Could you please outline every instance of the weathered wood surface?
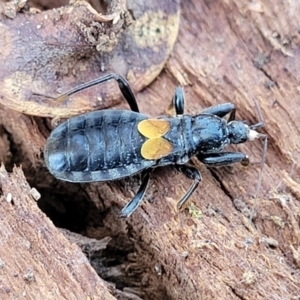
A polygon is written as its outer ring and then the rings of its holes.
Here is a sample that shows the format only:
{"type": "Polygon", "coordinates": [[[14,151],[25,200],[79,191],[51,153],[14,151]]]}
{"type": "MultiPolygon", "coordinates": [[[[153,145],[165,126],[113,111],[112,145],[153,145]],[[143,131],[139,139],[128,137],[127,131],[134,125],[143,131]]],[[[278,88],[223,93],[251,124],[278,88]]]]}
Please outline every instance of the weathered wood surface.
{"type": "MultiPolygon", "coordinates": [[[[259,102],[267,126],[261,131],[269,135],[269,143],[261,190],[258,197],[254,199],[260,164],[252,164],[246,168],[238,165],[210,170],[195,160],[195,164],[201,171],[203,180],[190,202],[190,206],[179,213],[175,210],[177,200],[184,194],[191,182],[172,168],[155,169],[144,203],[129,219],[118,219],[117,214],[136,190],[138,178],[105,184],[75,185],[58,182],[50,176],[42,165],[40,151],[48,134],[47,123],[40,119],[23,115],[1,108],[1,121],[3,128],[3,144],[8,145],[1,154],[8,168],[14,162],[22,165],[28,181],[41,192],[42,198],[39,203],[55,224],[94,238],[112,237],[108,247],[97,256],[93,250],[89,253],[91,262],[102,278],[117,284],[114,293],[123,288],[124,295],[119,294],[119,299],[133,299],[135,294],[142,299],[298,299],[300,291],[299,168],[299,130],[300,126],[299,85],[299,23],[297,16],[300,11],[298,2],[205,1],[190,0],[182,2],[181,21],[178,40],[164,71],[152,84],[137,95],[141,111],[156,116],[165,112],[178,82],[185,85],[188,113],[195,114],[210,105],[231,101],[238,107],[238,118],[255,124],[259,119],[253,101],[259,102]],[[256,215],[251,223],[249,219],[249,212],[255,206],[256,215]]],[[[2,225],[14,222],[10,215],[16,214],[15,220],[21,219],[15,207],[5,202],[8,191],[15,197],[14,191],[3,186],[1,213],[2,225]]],[[[230,148],[247,152],[252,162],[259,162],[261,158],[262,144],[258,141],[230,148]]],[[[25,259],[22,248],[7,244],[7,248],[1,247],[0,257],[4,262],[4,253],[13,253],[19,259],[8,261],[15,267],[25,259]]],[[[26,285],[28,293],[50,284],[57,285],[57,278],[41,275],[36,281],[26,285]],[[43,278],[45,285],[41,287],[36,283],[43,278]]],[[[58,260],[65,256],[61,244],[61,234],[57,231],[57,237],[47,241],[50,246],[61,251],[53,253],[50,248],[48,255],[58,260]]],[[[37,232],[50,221],[32,218],[28,212],[23,218],[31,220],[37,232]]],[[[0,281],[12,277],[5,268],[5,262],[0,281]]],[[[16,232],[26,236],[20,223],[16,221],[16,232]]],[[[90,277],[81,276],[81,284],[89,284],[90,277]]],[[[43,241],[34,238],[36,250],[43,241]]],[[[73,247],[73,251],[79,255],[75,247],[65,242],[65,247],[73,247]]],[[[37,261],[46,264],[39,256],[34,256],[37,261]]],[[[20,273],[29,265],[23,264],[20,273]]],[[[87,286],[87,297],[92,294],[87,286]]],[[[29,205],[37,214],[35,205],[29,205]]],[[[2,288],[1,295],[6,295],[2,288]]]]}
{"type": "Polygon", "coordinates": [[[163,68],[176,40],[179,23],[179,0],[153,1],[147,4],[143,2],[117,0],[108,2],[114,3],[127,4],[127,9],[121,8],[109,15],[100,14],[85,1],[75,1],[74,5],[65,6],[51,10],[46,10],[36,14],[19,14],[13,19],[4,18],[0,27],[0,34],[3,44],[1,51],[0,61],[2,68],[0,74],[0,103],[12,109],[29,115],[64,118],[91,110],[100,109],[115,105],[121,97],[113,82],[102,85],[102,89],[90,89],[83,93],[75,95],[71,101],[67,101],[58,106],[54,99],[34,95],[37,93],[55,97],[61,93],[77,85],[96,78],[104,74],[115,72],[127,77],[135,91],[139,91],[153,81],[163,68]],[[116,20],[116,24],[109,22],[102,22],[103,19],[116,20]],[[133,10],[134,17],[130,16],[133,10]]]}
{"type": "Polygon", "coordinates": [[[53,224],[49,219],[38,207],[32,195],[31,189],[20,169],[15,169],[10,177],[2,165],[0,172],[0,180],[3,193],[0,200],[0,216],[1,244],[0,257],[1,261],[0,280],[0,289],[1,299],[115,299],[107,290],[107,285],[97,275],[90,265],[89,261],[75,244],[71,245],[65,237],[54,228],[53,224]]]}

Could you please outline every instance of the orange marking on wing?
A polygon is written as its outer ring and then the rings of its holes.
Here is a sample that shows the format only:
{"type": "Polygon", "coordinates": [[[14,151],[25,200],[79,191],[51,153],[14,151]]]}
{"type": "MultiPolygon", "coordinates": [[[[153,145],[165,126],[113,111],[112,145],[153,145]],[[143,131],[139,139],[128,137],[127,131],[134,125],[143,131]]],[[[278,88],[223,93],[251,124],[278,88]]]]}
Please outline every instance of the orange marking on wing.
{"type": "Polygon", "coordinates": [[[146,137],[151,139],[154,138],[158,138],[162,136],[170,130],[170,125],[169,121],[161,119],[148,119],[141,121],[138,125],[138,131],[146,137]]]}
{"type": "Polygon", "coordinates": [[[141,151],[141,155],[146,159],[152,160],[159,159],[172,153],[173,147],[171,143],[165,139],[163,138],[154,138],[147,140],[142,146],[141,151]]]}

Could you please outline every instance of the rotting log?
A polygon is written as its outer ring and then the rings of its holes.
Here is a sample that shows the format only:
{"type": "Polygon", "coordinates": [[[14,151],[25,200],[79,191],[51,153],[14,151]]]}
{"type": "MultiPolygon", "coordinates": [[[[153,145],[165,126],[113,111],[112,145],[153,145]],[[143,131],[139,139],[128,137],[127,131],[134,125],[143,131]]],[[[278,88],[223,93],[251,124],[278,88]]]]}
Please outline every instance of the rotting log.
{"type": "Polygon", "coordinates": [[[10,176],[2,165],[0,171],[0,179],[2,190],[2,195],[0,201],[0,224],[1,230],[0,265],[1,299],[17,299],[21,298],[32,299],[116,299],[108,292],[108,286],[96,273],[91,266],[87,258],[75,244],[71,244],[55,227],[51,221],[38,207],[34,199],[38,194],[31,189],[20,168],[16,168],[10,176]]]}
{"type": "MultiPolygon", "coordinates": [[[[256,199],[254,198],[260,164],[262,147],[261,142],[246,143],[233,148],[248,153],[253,164],[245,168],[239,165],[223,168],[208,168],[193,160],[202,173],[203,180],[185,210],[176,213],[176,202],[185,192],[191,182],[172,168],[155,169],[144,203],[129,219],[118,219],[118,213],[138,187],[138,177],[105,184],[76,185],[58,182],[49,175],[43,165],[40,153],[48,132],[49,124],[38,117],[29,117],[2,107],[1,115],[4,149],[1,156],[10,170],[13,163],[22,164],[28,182],[38,190],[42,196],[38,203],[56,225],[92,238],[100,239],[111,237],[106,249],[90,248],[87,254],[92,265],[100,276],[109,282],[115,282],[114,294],[121,299],[233,299],[296,299],[300,293],[299,167],[299,100],[299,26],[297,16],[300,6],[297,2],[251,2],[243,0],[229,1],[204,1],[188,0],[181,4],[181,21],[178,40],[165,69],[152,85],[137,94],[140,110],[154,116],[163,114],[169,105],[175,86],[179,83],[186,86],[187,113],[194,114],[208,106],[230,101],[237,105],[239,119],[255,123],[259,120],[254,101],[259,104],[266,124],[262,131],[269,135],[269,143],[261,190],[256,199]],[[254,207],[256,214],[251,222],[248,215],[254,207]]],[[[63,247],[57,244],[62,234],[57,231],[50,243],[52,247],[63,247]]],[[[14,192],[3,186],[3,203],[9,192],[15,197],[14,192]]],[[[9,222],[7,208],[3,205],[3,222],[9,222]]],[[[38,231],[44,225],[36,221],[32,226],[38,231]]],[[[18,247],[13,247],[6,252],[19,252],[18,247]]],[[[53,278],[45,277],[46,283],[55,282],[53,278]]],[[[39,288],[32,283],[27,289],[39,288]]],[[[60,255],[48,252],[51,257],[60,255]]],[[[2,268],[2,276],[8,276],[2,268]]],[[[66,240],[64,247],[70,247],[66,240]]]]}

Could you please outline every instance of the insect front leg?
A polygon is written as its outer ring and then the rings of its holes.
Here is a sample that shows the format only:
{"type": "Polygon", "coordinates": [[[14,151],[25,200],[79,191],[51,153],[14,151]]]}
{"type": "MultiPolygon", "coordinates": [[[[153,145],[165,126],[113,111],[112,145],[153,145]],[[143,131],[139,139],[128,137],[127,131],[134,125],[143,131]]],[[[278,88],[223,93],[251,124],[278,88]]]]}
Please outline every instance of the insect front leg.
{"type": "Polygon", "coordinates": [[[249,164],[249,157],[245,154],[241,152],[221,152],[221,153],[201,154],[197,155],[197,158],[203,163],[207,165],[218,166],[223,166],[239,162],[243,165],[245,166],[249,164]]]}
{"type": "Polygon", "coordinates": [[[235,120],[235,115],[236,109],[234,104],[230,103],[223,103],[225,104],[221,104],[214,106],[209,107],[203,110],[201,113],[212,114],[222,118],[229,113],[230,113],[228,121],[229,122],[233,120],[235,120]]]}
{"type": "Polygon", "coordinates": [[[134,197],[122,210],[120,214],[120,217],[129,217],[137,208],[140,204],[143,199],[145,193],[149,182],[150,176],[150,171],[148,170],[142,172],[142,183],[137,193],[134,197]]]}
{"type": "Polygon", "coordinates": [[[193,179],[194,181],[190,188],[182,199],[178,202],[177,206],[178,210],[182,208],[182,207],[188,200],[198,186],[202,178],[200,173],[199,170],[194,167],[186,165],[176,165],[176,168],[181,172],[187,177],[190,179],[193,179]]]}
{"type": "Polygon", "coordinates": [[[139,110],[136,99],[132,90],[127,80],[122,76],[118,74],[112,73],[105,76],[96,79],[86,83],[79,85],[65,93],[61,94],[56,100],[59,102],[63,102],[64,101],[70,96],[78,92],[88,88],[113,79],[116,80],[119,86],[120,90],[130,107],[132,111],[137,112],[139,112],[139,110]]]}

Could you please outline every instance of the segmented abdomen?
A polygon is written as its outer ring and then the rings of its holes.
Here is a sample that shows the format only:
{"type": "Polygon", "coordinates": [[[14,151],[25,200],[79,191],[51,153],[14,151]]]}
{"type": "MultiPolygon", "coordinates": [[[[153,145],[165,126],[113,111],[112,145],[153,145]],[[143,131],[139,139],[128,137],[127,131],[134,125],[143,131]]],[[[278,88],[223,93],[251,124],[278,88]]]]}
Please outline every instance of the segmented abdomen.
{"type": "Polygon", "coordinates": [[[148,118],[147,116],[130,111],[112,110],[105,110],[92,112],[71,118],[54,129],[47,141],[45,149],[45,159],[47,167],[54,176],[60,179],[73,182],[81,182],[104,181],[117,179],[135,174],[146,168],[153,166],[155,162],[142,159],[140,152],[140,148],[146,139],[137,131],[137,124],[142,120],[148,118]]]}

